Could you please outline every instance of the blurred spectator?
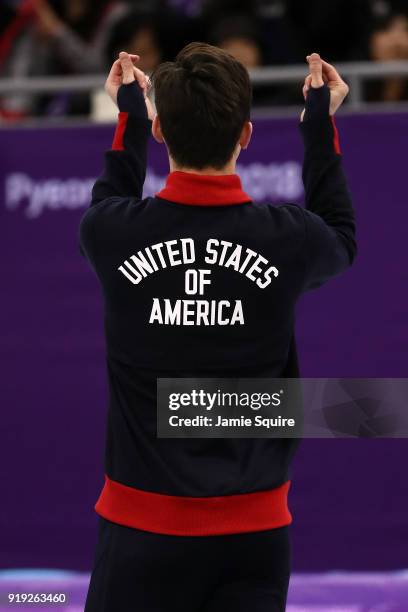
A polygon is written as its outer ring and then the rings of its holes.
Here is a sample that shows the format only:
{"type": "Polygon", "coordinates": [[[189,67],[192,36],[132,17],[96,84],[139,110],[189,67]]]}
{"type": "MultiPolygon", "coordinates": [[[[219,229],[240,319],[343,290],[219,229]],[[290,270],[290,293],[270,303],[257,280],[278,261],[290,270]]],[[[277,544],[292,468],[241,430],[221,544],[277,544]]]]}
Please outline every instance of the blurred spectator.
{"type": "MultiPolygon", "coordinates": [[[[404,12],[392,12],[386,16],[378,18],[373,28],[369,41],[368,55],[372,60],[377,61],[408,60],[408,14],[404,12]]],[[[368,98],[371,100],[380,100],[390,102],[404,100],[408,99],[408,79],[401,77],[391,77],[379,83],[371,83],[368,88],[368,98]]]]}
{"type": "MultiPolygon", "coordinates": [[[[240,61],[250,70],[265,65],[266,48],[273,48],[272,34],[266,44],[262,34],[268,33],[267,22],[263,22],[255,12],[250,13],[235,13],[227,15],[223,14],[212,26],[209,31],[209,42],[218,46],[230,53],[240,61]]],[[[258,85],[254,84],[253,91],[253,101],[255,106],[296,104],[300,102],[298,87],[288,86],[258,85]]]]}
{"type": "MultiPolygon", "coordinates": [[[[0,76],[21,78],[32,76],[104,73],[122,49],[141,56],[140,68],[151,73],[161,61],[172,60],[184,45],[193,40],[203,40],[220,46],[236,57],[251,71],[262,66],[300,64],[308,53],[316,51],[332,62],[370,59],[377,61],[392,59],[408,59],[408,0],[281,0],[0,0],[0,76]]],[[[98,100],[96,116],[112,118],[115,109],[106,101],[102,91],[95,95],[65,92],[58,95],[17,94],[5,96],[0,103],[0,116],[15,117],[37,115],[88,114],[98,100]]],[[[303,102],[298,85],[254,85],[254,103],[259,106],[297,104],[303,102]]],[[[378,83],[368,82],[365,95],[371,100],[408,100],[407,80],[391,78],[378,83]]]]}
{"type": "Polygon", "coordinates": [[[285,3],[281,0],[203,0],[201,18],[207,31],[211,32],[215,24],[222,22],[228,30],[228,21],[236,15],[246,16],[249,28],[256,29],[256,39],[262,53],[262,63],[267,65],[272,64],[281,65],[299,62],[299,48],[295,38],[292,25],[287,18],[285,7],[285,3]]]}
{"type": "MultiPolygon", "coordinates": [[[[164,1],[152,3],[139,2],[135,9],[134,4],[125,11],[112,27],[107,38],[104,54],[107,65],[111,65],[121,50],[140,55],[139,68],[148,73],[153,72],[160,62],[174,59],[179,50],[190,41],[199,38],[194,22],[186,16],[168,7],[164,1]]],[[[107,95],[102,90],[92,94],[92,118],[98,121],[112,121],[116,116],[117,110],[107,95]]]]}
{"type": "Polygon", "coordinates": [[[159,34],[156,22],[156,18],[154,15],[141,17],[138,12],[132,12],[119,19],[113,28],[107,46],[106,55],[108,64],[111,64],[117,58],[120,51],[125,50],[129,53],[141,55],[138,65],[144,72],[152,72],[162,60],[163,56],[163,52],[159,38],[159,34]]]}
{"type": "Polygon", "coordinates": [[[256,22],[250,16],[243,14],[235,14],[221,19],[215,24],[210,32],[209,37],[211,43],[220,47],[228,52],[241,62],[249,69],[258,67],[263,64],[263,52],[261,46],[261,41],[256,22]]]}
{"type": "MultiPolygon", "coordinates": [[[[156,11],[128,9],[116,22],[112,28],[106,42],[104,53],[107,65],[111,65],[117,58],[120,51],[125,50],[129,53],[140,55],[140,60],[137,65],[145,72],[150,73],[165,59],[165,52],[162,37],[162,20],[158,17],[163,13],[156,11]]],[[[97,121],[113,121],[117,114],[117,109],[108,95],[102,89],[92,94],[92,104],[91,117],[97,121]]]]}
{"type": "Polygon", "coordinates": [[[361,56],[363,49],[363,43],[367,38],[371,23],[372,11],[369,0],[311,0],[307,2],[303,0],[286,0],[286,15],[294,29],[299,46],[299,61],[303,61],[304,57],[311,52],[317,52],[330,62],[349,61],[361,56]]]}
{"type": "Polygon", "coordinates": [[[386,61],[393,60],[408,59],[408,19],[406,15],[394,15],[382,25],[374,28],[370,41],[370,54],[372,59],[376,61],[386,61]]]}
{"type": "Polygon", "coordinates": [[[184,15],[168,7],[166,2],[138,3],[132,2],[129,7],[116,22],[107,37],[106,54],[106,59],[109,65],[121,50],[126,50],[131,53],[135,53],[141,56],[140,65],[143,71],[152,72],[161,61],[173,60],[175,56],[182,47],[196,38],[198,34],[195,29],[194,22],[184,15]]]}
{"type": "MultiPolygon", "coordinates": [[[[123,4],[106,0],[33,0],[20,3],[26,17],[29,11],[30,21],[16,37],[1,70],[1,76],[25,77],[32,76],[97,73],[105,70],[103,51],[107,34],[114,20],[123,9],[123,4]]],[[[57,97],[16,94],[3,99],[1,107],[4,115],[19,116],[52,112],[51,105],[58,112],[68,111],[85,114],[89,109],[88,95],[62,96],[57,97]]],[[[17,11],[16,20],[21,18],[20,11],[17,11]]]]}
{"type": "Polygon", "coordinates": [[[13,10],[13,5],[3,1],[0,12],[0,36],[6,28],[13,19],[15,14],[15,10],[13,10]]]}

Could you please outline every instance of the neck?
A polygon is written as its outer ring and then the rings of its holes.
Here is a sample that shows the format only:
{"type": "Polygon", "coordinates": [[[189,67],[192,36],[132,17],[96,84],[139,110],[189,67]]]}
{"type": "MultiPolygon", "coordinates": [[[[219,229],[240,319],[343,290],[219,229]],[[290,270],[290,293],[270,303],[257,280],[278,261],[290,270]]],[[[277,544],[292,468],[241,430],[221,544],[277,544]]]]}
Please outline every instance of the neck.
{"type": "Polygon", "coordinates": [[[173,160],[170,159],[170,172],[175,172],[175,171],[187,173],[192,173],[202,175],[230,175],[236,173],[236,165],[235,160],[231,160],[230,162],[220,169],[209,167],[199,169],[186,167],[175,164],[173,160]]]}

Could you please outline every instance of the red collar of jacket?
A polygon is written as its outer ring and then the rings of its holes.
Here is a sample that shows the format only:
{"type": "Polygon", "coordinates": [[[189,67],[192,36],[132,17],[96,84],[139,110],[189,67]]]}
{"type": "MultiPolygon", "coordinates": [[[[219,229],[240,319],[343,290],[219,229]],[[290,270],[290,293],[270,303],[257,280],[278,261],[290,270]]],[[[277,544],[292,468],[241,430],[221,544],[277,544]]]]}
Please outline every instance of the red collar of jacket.
{"type": "Polygon", "coordinates": [[[205,175],[178,171],[174,171],[168,175],[165,186],[162,190],[155,194],[158,197],[172,202],[189,205],[202,206],[218,206],[242,204],[251,202],[251,198],[243,191],[240,178],[237,174],[221,175],[205,175]]]}

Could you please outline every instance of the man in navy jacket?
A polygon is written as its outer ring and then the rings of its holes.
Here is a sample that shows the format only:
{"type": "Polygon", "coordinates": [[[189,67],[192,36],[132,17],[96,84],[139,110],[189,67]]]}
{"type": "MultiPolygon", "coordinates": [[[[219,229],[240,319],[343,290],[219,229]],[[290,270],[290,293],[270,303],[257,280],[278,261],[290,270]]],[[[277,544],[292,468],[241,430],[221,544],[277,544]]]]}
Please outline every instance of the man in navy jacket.
{"type": "Polygon", "coordinates": [[[162,64],[154,75],[156,115],[147,97],[148,79],[135,65],[138,58],[121,52],[108,77],[106,88],[121,111],[112,149],[106,154],[104,171],[93,188],[91,206],[82,219],[80,231],[81,249],[98,275],[103,292],[110,397],[106,449],[105,484],[95,508],[100,516],[98,544],[85,612],[174,611],[284,611],[290,571],[288,528],[292,518],[287,506],[288,470],[297,440],[283,439],[158,439],[156,433],[156,381],[158,377],[298,377],[294,332],[294,307],[301,294],[349,268],[356,252],[353,208],[342,168],[338,134],[333,117],[349,90],[334,68],[315,54],[307,58],[310,71],[303,88],[306,103],[300,124],[305,146],[303,174],[306,208],[291,204],[279,206],[255,204],[242,188],[235,166],[239,153],[249,145],[253,126],[250,121],[251,87],[246,69],[224,50],[194,42],[181,51],[174,62],[162,64]],[[148,140],[151,132],[157,141],[166,144],[171,170],[164,188],[153,197],[143,198],[148,140]]]}

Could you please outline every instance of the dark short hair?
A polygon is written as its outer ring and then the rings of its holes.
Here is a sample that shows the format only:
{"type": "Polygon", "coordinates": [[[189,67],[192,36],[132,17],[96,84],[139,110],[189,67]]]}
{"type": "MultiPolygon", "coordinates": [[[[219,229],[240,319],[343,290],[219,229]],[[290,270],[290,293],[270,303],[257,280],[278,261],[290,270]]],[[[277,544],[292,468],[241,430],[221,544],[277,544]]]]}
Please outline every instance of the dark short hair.
{"type": "Polygon", "coordinates": [[[155,101],[163,135],[171,155],[177,164],[183,167],[198,169],[209,167],[220,169],[230,160],[245,122],[249,120],[252,94],[250,80],[246,68],[231,55],[223,50],[208,44],[195,42],[188,45],[180,51],[174,62],[167,62],[160,65],[152,76],[155,90],[155,101]]]}

